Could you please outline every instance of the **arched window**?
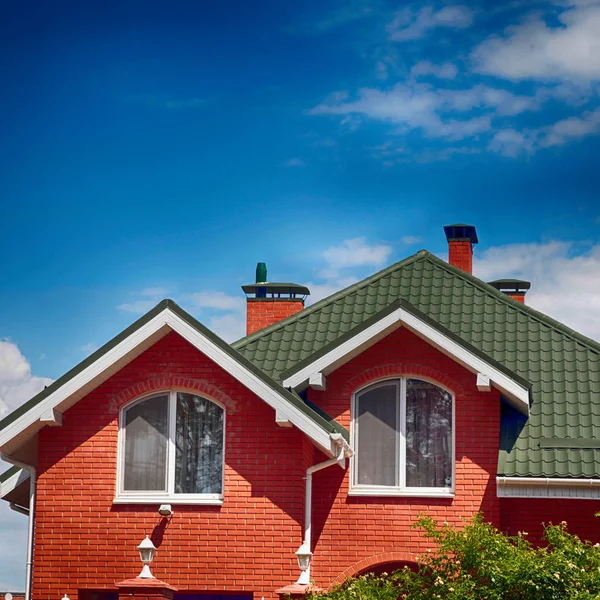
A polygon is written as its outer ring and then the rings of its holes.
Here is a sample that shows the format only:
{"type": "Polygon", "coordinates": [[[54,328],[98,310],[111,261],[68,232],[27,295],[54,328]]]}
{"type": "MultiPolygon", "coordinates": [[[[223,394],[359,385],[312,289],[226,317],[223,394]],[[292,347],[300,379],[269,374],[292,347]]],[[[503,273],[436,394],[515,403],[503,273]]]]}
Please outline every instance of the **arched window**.
{"type": "Polygon", "coordinates": [[[223,488],[224,427],[224,409],[215,402],[195,394],[171,391],[158,393],[130,404],[122,409],[120,421],[120,449],[119,490],[117,501],[126,502],[171,502],[210,503],[222,500],[223,488]]]}
{"type": "Polygon", "coordinates": [[[356,393],[353,398],[352,415],[353,443],[355,455],[352,461],[352,476],[351,493],[357,495],[421,495],[452,496],[454,485],[454,405],[452,394],[433,383],[414,378],[400,378],[376,383],[356,393]]]}

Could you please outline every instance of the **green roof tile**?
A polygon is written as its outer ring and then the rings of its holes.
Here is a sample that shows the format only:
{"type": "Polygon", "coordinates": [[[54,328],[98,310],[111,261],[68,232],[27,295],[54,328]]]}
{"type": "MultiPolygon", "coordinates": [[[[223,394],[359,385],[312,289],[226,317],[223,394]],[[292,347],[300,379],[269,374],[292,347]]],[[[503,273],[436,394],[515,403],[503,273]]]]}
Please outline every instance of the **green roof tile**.
{"type": "Polygon", "coordinates": [[[234,347],[257,366],[280,382],[284,372],[293,372],[295,366],[373,316],[394,301],[402,298],[428,317],[525,380],[532,386],[532,404],[528,420],[504,417],[497,474],[507,476],[581,477],[600,477],[600,450],[592,448],[553,447],[540,449],[540,441],[546,439],[600,439],[600,345],[537,311],[516,301],[482,281],[448,264],[426,251],[420,252],[374,275],[319,302],[289,318],[236,342],[234,347]],[[274,351],[277,357],[274,361],[267,360],[274,351]]]}

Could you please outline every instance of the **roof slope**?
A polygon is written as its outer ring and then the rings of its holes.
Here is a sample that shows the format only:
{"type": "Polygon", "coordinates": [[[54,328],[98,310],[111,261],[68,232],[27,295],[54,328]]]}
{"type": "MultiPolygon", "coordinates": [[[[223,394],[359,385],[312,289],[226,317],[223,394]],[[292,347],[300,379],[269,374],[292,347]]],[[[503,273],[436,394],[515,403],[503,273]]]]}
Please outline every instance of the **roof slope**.
{"type": "Polygon", "coordinates": [[[426,251],[420,252],[366,279],[319,302],[289,318],[236,342],[233,347],[276,380],[281,380],[283,372],[291,373],[296,365],[349,331],[399,298],[403,298],[423,313],[531,384],[533,402],[527,422],[517,418],[504,418],[498,474],[509,476],[578,477],[600,477],[600,451],[584,441],[600,438],[600,345],[537,311],[514,300],[482,281],[448,264],[426,251]],[[571,449],[572,437],[590,449],[571,449]]]}

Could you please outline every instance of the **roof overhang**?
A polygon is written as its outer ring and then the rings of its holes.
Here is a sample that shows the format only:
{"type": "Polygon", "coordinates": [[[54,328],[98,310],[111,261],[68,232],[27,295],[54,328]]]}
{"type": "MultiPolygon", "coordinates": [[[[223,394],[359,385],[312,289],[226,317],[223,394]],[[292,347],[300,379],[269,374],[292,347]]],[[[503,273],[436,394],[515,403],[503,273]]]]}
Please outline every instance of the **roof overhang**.
{"type": "Polygon", "coordinates": [[[308,436],[316,446],[331,457],[339,455],[337,433],[347,438],[347,431],[336,423],[328,421],[302,402],[300,398],[285,389],[258,369],[212,332],[199,323],[170,300],[165,300],[126,330],[71,371],[6,418],[0,425],[0,451],[7,455],[16,455],[35,438],[43,426],[61,426],[63,413],[172,330],[176,332],[274,409],[277,422],[285,426],[294,425],[308,436]]]}
{"type": "Polygon", "coordinates": [[[9,475],[0,482],[0,499],[16,505],[20,507],[29,508],[29,503],[30,473],[24,469],[10,468],[2,477],[9,475]]]}
{"type": "Polygon", "coordinates": [[[294,370],[285,374],[283,386],[301,390],[307,387],[311,379],[318,380],[317,374],[327,375],[363,352],[398,328],[405,327],[476,375],[478,388],[483,391],[491,386],[499,390],[508,402],[521,412],[527,415],[529,410],[529,384],[480,351],[420,312],[404,300],[398,300],[323,349],[316,357],[311,357],[295,366],[294,370]]]}

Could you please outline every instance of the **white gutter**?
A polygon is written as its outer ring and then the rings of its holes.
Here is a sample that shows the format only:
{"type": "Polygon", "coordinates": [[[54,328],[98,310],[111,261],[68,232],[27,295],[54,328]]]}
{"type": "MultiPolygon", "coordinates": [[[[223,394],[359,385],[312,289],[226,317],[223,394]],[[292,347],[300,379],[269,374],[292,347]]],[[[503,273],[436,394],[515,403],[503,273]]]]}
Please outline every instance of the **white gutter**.
{"type": "Polygon", "coordinates": [[[535,485],[558,486],[600,486],[600,479],[595,479],[589,478],[585,479],[567,478],[530,477],[510,477],[498,476],[496,479],[498,484],[509,485],[535,485]]]}
{"type": "MultiPolygon", "coordinates": [[[[36,469],[32,466],[24,463],[3,453],[0,453],[0,458],[5,461],[29,472],[30,474],[30,485],[29,508],[28,514],[29,518],[28,529],[27,555],[26,572],[26,579],[25,600],[31,600],[32,580],[33,547],[34,535],[35,504],[36,494],[36,469]]],[[[20,512],[15,505],[15,508],[11,503],[11,508],[20,512]]]]}
{"type": "MultiPolygon", "coordinates": [[[[339,445],[339,451],[338,456],[320,463],[311,466],[307,469],[305,478],[306,482],[305,491],[305,521],[303,546],[309,552],[311,552],[312,507],[312,474],[316,472],[342,462],[348,456],[352,456],[352,451],[348,445],[339,434],[332,434],[331,437],[333,442],[339,445]]],[[[310,562],[308,567],[305,571],[301,571],[300,576],[296,583],[300,585],[310,585],[310,562]]]]}

